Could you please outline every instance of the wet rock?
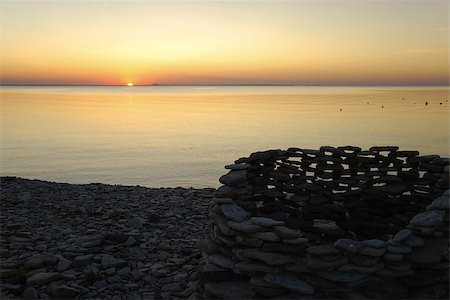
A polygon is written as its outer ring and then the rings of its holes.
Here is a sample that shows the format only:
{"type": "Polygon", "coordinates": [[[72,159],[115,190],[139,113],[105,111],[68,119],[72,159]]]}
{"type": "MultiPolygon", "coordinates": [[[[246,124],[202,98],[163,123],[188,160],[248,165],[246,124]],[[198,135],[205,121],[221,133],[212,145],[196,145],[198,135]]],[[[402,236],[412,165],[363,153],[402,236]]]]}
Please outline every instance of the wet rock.
{"type": "Polygon", "coordinates": [[[370,240],[366,240],[362,241],[362,244],[369,247],[376,248],[381,248],[385,246],[385,242],[381,240],[376,239],[372,239],[370,240]]]}
{"type": "Polygon", "coordinates": [[[449,210],[450,199],[447,194],[447,196],[444,195],[434,200],[431,204],[427,206],[427,210],[449,210]]]}
{"type": "Polygon", "coordinates": [[[228,227],[229,227],[235,230],[246,233],[254,233],[260,231],[262,231],[263,227],[255,224],[250,223],[249,221],[239,222],[228,221],[227,223],[228,227]]]}
{"type": "Polygon", "coordinates": [[[412,234],[404,240],[403,241],[404,244],[410,247],[417,248],[417,247],[421,247],[425,244],[425,240],[419,236],[415,234],[412,234]]]}
{"type": "Polygon", "coordinates": [[[275,226],[274,231],[281,239],[286,239],[290,240],[291,239],[295,239],[299,237],[300,236],[300,232],[297,230],[292,229],[285,226],[275,226]]]}
{"type": "Polygon", "coordinates": [[[277,273],[282,271],[282,268],[275,266],[266,264],[261,262],[251,261],[244,261],[237,264],[236,265],[236,269],[242,272],[252,272],[273,273],[277,273]]]}
{"type": "Polygon", "coordinates": [[[250,234],[251,237],[265,241],[277,242],[281,239],[273,232],[256,232],[258,233],[254,233],[250,234]]]}
{"type": "Polygon", "coordinates": [[[403,229],[396,234],[392,240],[398,243],[404,240],[409,237],[412,233],[412,231],[408,229],[403,229]]]}

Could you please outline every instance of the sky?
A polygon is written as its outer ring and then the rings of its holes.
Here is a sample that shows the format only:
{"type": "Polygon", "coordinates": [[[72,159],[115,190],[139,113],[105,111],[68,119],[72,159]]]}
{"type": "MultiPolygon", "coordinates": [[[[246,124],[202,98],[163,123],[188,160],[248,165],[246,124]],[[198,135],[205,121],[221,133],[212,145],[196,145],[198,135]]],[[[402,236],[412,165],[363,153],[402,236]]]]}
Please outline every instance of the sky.
{"type": "Polygon", "coordinates": [[[132,81],[135,85],[148,84],[207,85],[224,84],[371,85],[449,85],[448,22],[449,2],[432,0],[360,1],[331,0],[327,1],[136,1],[12,1],[0,0],[0,83],[5,84],[79,84],[122,85],[132,81]]]}

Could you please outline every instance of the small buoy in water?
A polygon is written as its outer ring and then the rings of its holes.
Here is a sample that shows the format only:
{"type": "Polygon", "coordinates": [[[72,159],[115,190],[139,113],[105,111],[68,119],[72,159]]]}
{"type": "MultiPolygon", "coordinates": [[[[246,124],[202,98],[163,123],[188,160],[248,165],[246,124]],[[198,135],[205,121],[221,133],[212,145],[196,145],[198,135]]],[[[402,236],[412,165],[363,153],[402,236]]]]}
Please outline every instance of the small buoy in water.
{"type": "Polygon", "coordinates": [[[425,102],[426,107],[428,104],[428,102],[425,102]]]}
{"type": "Polygon", "coordinates": [[[403,101],[405,98],[402,98],[403,101]]]}
{"type": "Polygon", "coordinates": [[[384,108],[384,106],[381,107],[384,108]]]}
{"type": "Polygon", "coordinates": [[[342,111],[342,108],[339,110],[342,111]]]}
{"type": "Polygon", "coordinates": [[[442,105],[442,102],[440,102],[440,105],[442,105]]]}

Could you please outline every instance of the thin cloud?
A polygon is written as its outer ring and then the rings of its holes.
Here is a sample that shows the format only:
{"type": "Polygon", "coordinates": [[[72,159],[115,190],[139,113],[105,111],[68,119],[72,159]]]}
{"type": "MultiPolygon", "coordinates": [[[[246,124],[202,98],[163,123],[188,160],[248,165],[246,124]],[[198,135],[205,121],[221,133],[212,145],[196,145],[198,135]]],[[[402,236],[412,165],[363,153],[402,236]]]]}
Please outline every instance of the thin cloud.
{"type": "Polygon", "coordinates": [[[415,49],[408,49],[401,52],[401,53],[408,54],[435,54],[439,53],[448,52],[448,48],[417,48],[415,49]]]}

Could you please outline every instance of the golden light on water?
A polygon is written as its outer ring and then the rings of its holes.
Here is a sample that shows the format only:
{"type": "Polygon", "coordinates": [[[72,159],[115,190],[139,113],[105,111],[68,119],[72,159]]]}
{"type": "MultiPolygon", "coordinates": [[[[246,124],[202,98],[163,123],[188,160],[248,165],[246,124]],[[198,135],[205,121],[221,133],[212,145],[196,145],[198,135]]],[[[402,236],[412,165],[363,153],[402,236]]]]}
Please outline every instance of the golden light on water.
{"type": "Polygon", "coordinates": [[[130,82],[127,84],[127,86],[132,87],[134,84],[130,82]]]}

